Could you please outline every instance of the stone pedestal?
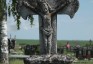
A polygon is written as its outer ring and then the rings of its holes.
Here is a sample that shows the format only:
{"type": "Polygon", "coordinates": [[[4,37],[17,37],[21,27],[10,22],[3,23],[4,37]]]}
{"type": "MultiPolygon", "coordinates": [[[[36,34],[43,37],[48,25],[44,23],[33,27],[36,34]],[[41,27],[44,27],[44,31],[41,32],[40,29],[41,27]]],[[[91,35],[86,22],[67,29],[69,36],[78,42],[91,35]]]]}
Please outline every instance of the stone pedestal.
{"type": "Polygon", "coordinates": [[[28,58],[24,59],[24,64],[71,64],[72,63],[74,59],[68,56],[58,55],[47,55],[35,56],[35,55],[28,58]]]}

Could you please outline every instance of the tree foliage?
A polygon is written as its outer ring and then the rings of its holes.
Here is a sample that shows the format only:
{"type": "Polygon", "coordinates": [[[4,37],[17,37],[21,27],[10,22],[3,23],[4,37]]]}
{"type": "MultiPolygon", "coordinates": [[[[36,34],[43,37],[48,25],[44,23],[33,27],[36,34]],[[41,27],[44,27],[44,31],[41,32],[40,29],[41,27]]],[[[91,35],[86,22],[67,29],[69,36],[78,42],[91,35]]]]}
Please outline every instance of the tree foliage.
{"type": "Polygon", "coordinates": [[[3,16],[5,13],[4,9],[5,11],[6,9],[6,0],[0,0],[0,21],[4,20],[3,19],[3,16]]]}
{"type": "MultiPolygon", "coordinates": [[[[10,0],[8,4],[9,5],[8,8],[8,16],[12,16],[11,15],[13,16],[15,20],[17,25],[17,29],[20,29],[20,23],[21,25],[20,16],[18,13],[17,8],[17,2],[18,4],[17,0],[10,0]]],[[[30,20],[31,25],[33,25],[33,16],[31,16],[27,18],[30,20]]]]}
{"type": "Polygon", "coordinates": [[[2,6],[2,0],[0,0],[0,22],[2,20],[3,10],[1,4],[2,6]]]}

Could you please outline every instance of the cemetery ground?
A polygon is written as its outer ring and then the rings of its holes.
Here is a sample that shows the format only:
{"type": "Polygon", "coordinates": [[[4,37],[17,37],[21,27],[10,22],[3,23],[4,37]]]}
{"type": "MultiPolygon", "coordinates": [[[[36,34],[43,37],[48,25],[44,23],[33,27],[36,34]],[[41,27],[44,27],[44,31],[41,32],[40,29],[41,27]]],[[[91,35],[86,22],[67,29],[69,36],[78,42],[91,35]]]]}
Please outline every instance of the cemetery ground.
{"type": "MultiPolygon", "coordinates": [[[[30,44],[30,45],[39,45],[39,41],[38,40],[22,40],[22,39],[18,39],[16,40],[16,47],[15,47],[15,52],[18,52],[19,53],[21,52],[22,56],[24,53],[23,52],[25,51],[23,49],[20,49],[20,46],[23,46],[28,44],[30,44]]],[[[80,46],[92,45],[93,44],[93,42],[91,43],[89,41],[81,40],[81,41],[78,41],[78,40],[58,40],[58,43],[57,44],[58,44],[58,47],[62,47],[62,46],[65,46],[68,41],[70,43],[71,46],[76,46],[78,43],[80,46]]],[[[73,64],[93,64],[93,60],[92,59],[91,60],[85,59],[85,60],[76,60],[76,62],[74,62],[73,64]],[[78,61],[78,62],[77,61],[78,61]]],[[[13,58],[10,58],[10,63],[9,64],[24,64],[23,60],[22,59],[15,59],[15,58],[14,59],[13,58]]],[[[65,51],[64,54],[73,54],[65,51]]]]}

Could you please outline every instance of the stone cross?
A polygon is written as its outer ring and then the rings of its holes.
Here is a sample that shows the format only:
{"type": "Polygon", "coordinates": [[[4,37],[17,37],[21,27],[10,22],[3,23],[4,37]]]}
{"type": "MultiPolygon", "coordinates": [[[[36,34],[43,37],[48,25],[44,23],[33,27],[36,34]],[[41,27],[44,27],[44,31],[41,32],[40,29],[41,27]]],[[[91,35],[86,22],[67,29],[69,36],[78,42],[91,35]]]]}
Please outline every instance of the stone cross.
{"type": "Polygon", "coordinates": [[[78,0],[17,0],[17,4],[18,2],[17,6],[18,10],[17,10],[20,15],[21,15],[23,19],[28,19],[26,18],[32,15],[39,15],[39,32],[40,44],[40,48],[41,54],[56,54],[57,52],[57,14],[66,14],[70,16],[70,18],[73,18],[74,15],[77,11],[79,7],[79,3],[78,0]]]}

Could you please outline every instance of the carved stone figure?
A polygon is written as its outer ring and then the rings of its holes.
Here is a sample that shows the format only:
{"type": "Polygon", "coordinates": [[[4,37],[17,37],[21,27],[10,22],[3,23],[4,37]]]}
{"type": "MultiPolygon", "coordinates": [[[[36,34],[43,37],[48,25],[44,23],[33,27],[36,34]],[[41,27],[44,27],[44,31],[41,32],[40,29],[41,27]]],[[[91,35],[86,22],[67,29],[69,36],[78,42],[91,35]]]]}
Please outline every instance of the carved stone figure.
{"type": "Polygon", "coordinates": [[[43,22],[43,26],[41,26],[41,30],[43,31],[44,40],[45,48],[45,53],[47,54],[51,54],[51,46],[52,42],[51,44],[52,40],[52,35],[53,31],[51,23],[51,15],[50,10],[52,10],[52,9],[48,3],[44,0],[40,1],[39,0],[40,4],[41,8],[42,6],[41,13],[42,11],[41,15],[43,22]]]}
{"type": "Polygon", "coordinates": [[[47,16],[49,15],[44,15],[43,21],[44,19],[43,26],[41,29],[43,31],[44,41],[45,45],[45,49],[46,53],[49,53],[50,55],[51,51],[51,46],[52,42],[51,44],[52,40],[52,37],[53,29],[51,25],[51,17],[47,16]]]}

